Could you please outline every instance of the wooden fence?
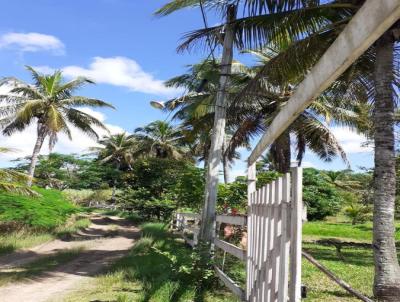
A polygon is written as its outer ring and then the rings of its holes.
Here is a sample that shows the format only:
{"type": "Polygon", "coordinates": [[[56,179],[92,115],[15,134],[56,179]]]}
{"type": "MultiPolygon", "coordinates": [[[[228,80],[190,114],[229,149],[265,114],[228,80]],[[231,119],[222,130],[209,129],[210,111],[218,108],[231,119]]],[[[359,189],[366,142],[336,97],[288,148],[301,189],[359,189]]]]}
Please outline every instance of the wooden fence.
{"type": "MultiPolygon", "coordinates": [[[[254,302],[297,302],[301,300],[301,253],[303,208],[302,199],[302,168],[293,168],[291,172],[269,184],[249,194],[247,217],[239,216],[217,215],[216,220],[217,226],[222,223],[242,227],[243,232],[247,234],[247,249],[239,247],[216,236],[214,240],[214,247],[222,250],[245,262],[247,273],[246,287],[244,290],[235,282],[220,268],[216,266],[215,271],[220,280],[235,294],[243,301],[254,302]]],[[[193,247],[197,244],[197,237],[199,232],[200,214],[184,213],[176,213],[173,228],[180,232],[187,243],[193,247]]]]}
{"type": "Polygon", "coordinates": [[[301,301],[301,252],[303,207],[302,202],[302,168],[293,168],[291,174],[287,174],[271,183],[249,194],[248,233],[247,270],[246,297],[247,301],[267,302],[274,301],[284,302],[289,301],[301,301]]]}

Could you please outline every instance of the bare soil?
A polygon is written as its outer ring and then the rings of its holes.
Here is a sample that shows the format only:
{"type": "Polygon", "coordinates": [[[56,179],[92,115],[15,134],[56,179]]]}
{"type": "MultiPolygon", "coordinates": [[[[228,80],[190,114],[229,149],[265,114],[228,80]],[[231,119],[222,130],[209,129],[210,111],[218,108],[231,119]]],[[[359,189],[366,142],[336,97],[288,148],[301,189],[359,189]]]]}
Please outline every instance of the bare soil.
{"type": "Polygon", "coordinates": [[[56,269],[46,272],[20,283],[16,283],[0,287],[0,302],[44,302],[55,298],[59,299],[63,296],[67,294],[83,282],[97,274],[117,259],[123,256],[127,253],[134,243],[135,238],[139,236],[139,229],[131,225],[125,220],[118,217],[103,216],[97,215],[91,217],[92,223],[90,227],[77,234],[68,240],[55,240],[30,249],[26,249],[1,257],[0,258],[0,271],[17,267],[64,250],[79,247],[85,247],[80,255],[73,260],[56,268],[56,269]]]}

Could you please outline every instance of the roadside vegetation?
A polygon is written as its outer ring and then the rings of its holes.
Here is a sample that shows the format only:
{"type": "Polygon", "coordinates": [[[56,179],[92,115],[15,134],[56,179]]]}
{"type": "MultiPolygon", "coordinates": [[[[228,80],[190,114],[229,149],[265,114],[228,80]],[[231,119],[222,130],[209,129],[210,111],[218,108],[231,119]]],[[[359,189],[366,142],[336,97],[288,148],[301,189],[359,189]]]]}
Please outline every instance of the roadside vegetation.
{"type": "MultiPolygon", "coordinates": [[[[196,260],[193,252],[185,246],[182,240],[169,233],[165,224],[161,223],[148,223],[141,225],[142,235],[128,255],[119,260],[105,273],[76,291],[72,296],[66,298],[63,302],[74,302],[99,300],[134,301],[151,301],[155,302],[180,301],[229,302],[239,301],[234,296],[221,286],[211,286],[207,289],[199,290],[199,280],[204,277],[203,272],[197,270],[195,266],[196,260]]],[[[209,280],[208,282],[215,284],[215,280],[209,280]]]]}
{"type": "Polygon", "coordinates": [[[90,226],[90,221],[80,208],[74,205],[69,201],[65,199],[60,191],[37,188],[32,189],[39,195],[33,196],[20,195],[13,193],[0,192],[0,228],[1,232],[0,239],[0,255],[11,252],[18,249],[31,247],[57,238],[67,238],[79,230],[90,226]]]}
{"type": "MultiPolygon", "coordinates": [[[[208,12],[223,18],[212,27],[189,32],[179,47],[182,51],[206,45],[205,59],[188,66],[186,71],[166,81],[165,86],[184,91],[184,95],[152,104],[168,113],[166,120],[150,121],[128,133],[110,133],[103,122],[81,108],[114,108],[109,102],[76,94],[78,89],[94,82],[84,77],[66,80],[61,71],[43,74],[28,66],[32,81],[28,83],[7,76],[0,84],[12,89],[0,97],[0,130],[3,135],[11,136],[34,124],[37,128],[36,142],[29,157],[17,159],[15,166],[0,169],[0,255],[55,239],[70,239],[74,233],[89,226],[90,220],[85,214],[97,207],[101,213],[123,217],[142,227],[142,235],[130,252],[84,288],[66,299],[71,302],[105,300],[130,301],[235,301],[234,297],[216,281],[210,268],[212,263],[186,247],[181,240],[168,231],[168,224],[175,211],[200,212],[203,207],[211,218],[218,214],[247,215],[247,178],[242,176],[231,180],[230,168],[240,157],[241,148],[251,149],[254,139],[269,129],[273,119],[287,103],[300,83],[365,1],[278,1],[251,0],[235,1],[188,1],[174,0],[157,10],[156,15],[165,16],[186,8],[200,6],[206,28],[208,12]],[[71,125],[98,142],[87,154],[58,154],[40,155],[44,142],[48,139],[51,152],[61,132],[71,137],[71,125]],[[234,54],[235,58],[214,58],[222,44],[225,54],[234,54]],[[220,162],[224,181],[218,185],[218,170],[212,166],[220,162]],[[252,59],[241,62],[235,56],[244,52],[252,59]]],[[[394,133],[398,113],[395,104],[400,77],[397,69],[399,54],[399,22],[363,54],[280,134],[257,163],[257,188],[261,187],[289,171],[292,157],[301,165],[307,151],[327,162],[339,157],[349,168],[340,172],[310,168],[303,169],[303,197],[308,219],[303,228],[305,250],[340,277],[367,296],[396,302],[400,292],[400,274],[396,246],[400,240],[400,156],[395,147],[398,139],[394,133]],[[375,168],[352,171],[346,154],[331,127],[347,127],[365,136],[366,144],[374,144],[375,168]]],[[[303,281],[308,289],[308,301],[356,301],[308,262],[303,260],[303,281]]],[[[69,261],[79,254],[79,249],[41,259],[9,272],[0,272],[0,285],[23,280],[69,261]]],[[[245,266],[231,257],[217,252],[215,259],[242,287],[245,282],[245,266]]],[[[208,248],[204,254],[209,261],[211,223],[200,226],[206,231],[200,233],[208,248]]],[[[0,146],[0,153],[13,152],[11,148],[0,146]]]]}

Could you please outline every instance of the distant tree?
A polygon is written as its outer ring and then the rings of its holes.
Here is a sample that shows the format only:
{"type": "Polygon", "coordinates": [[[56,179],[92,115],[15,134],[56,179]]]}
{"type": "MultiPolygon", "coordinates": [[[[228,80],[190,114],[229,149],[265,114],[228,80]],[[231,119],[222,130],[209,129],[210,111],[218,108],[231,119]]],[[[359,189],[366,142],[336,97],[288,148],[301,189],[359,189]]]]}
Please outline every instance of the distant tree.
{"type": "MultiPolygon", "coordinates": [[[[109,164],[114,165],[117,172],[123,169],[127,169],[131,170],[136,146],[137,146],[137,142],[133,136],[125,133],[121,133],[119,134],[115,134],[103,137],[103,138],[97,142],[102,146],[98,147],[93,147],[89,149],[96,154],[101,164],[109,164]]],[[[115,179],[113,184],[112,201],[115,201],[115,196],[117,183],[117,179],[115,179]]]]}
{"type": "Polygon", "coordinates": [[[164,121],[155,121],[143,127],[136,128],[132,136],[137,142],[137,154],[140,154],[144,156],[151,156],[159,158],[182,159],[187,157],[190,153],[186,142],[182,132],[182,129],[164,121]]]}
{"type": "Polygon", "coordinates": [[[62,132],[66,134],[71,138],[70,124],[77,128],[89,136],[97,139],[98,135],[93,127],[96,126],[103,129],[107,128],[96,117],[75,108],[80,106],[99,107],[113,107],[109,104],[101,100],[78,96],[73,95],[76,90],[87,84],[92,84],[92,81],[83,77],[79,77],[68,82],[63,80],[61,71],[56,71],[51,75],[46,75],[40,74],[33,68],[27,65],[27,69],[30,73],[34,82],[32,85],[17,79],[6,78],[1,84],[7,84],[14,83],[14,87],[8,94],[0,96],[0,100],[10,104],[1,108],[0,126],[4,126],[2,133],[5,135],[11,135],[18,131],[22,131],[34,122],[37,124],[37,137],[31,159],[28,173],[29,177],[27,184],[31,186],[39,154],[45,139],[49,137],[49,144],[51,150],[57,141],[58,134],[62,132]]]}
{"type": "Polygon", "coordinates": [[[303,200],[307,207],[307,218],[310,220],[322,220],[328,216],[336,214],[340,210],[344,201],[339,191],[323,177],[321,171],[311,168],[305,168],[303,175],[303,200]]]}

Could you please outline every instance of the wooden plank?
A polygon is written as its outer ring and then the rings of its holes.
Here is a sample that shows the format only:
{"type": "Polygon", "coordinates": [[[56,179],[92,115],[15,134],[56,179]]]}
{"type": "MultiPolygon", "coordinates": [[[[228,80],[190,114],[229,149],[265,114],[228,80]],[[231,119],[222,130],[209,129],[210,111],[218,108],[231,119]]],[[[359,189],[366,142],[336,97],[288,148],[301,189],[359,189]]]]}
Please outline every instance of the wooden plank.
{"type": "Polygon", "coordinates": [[[275,182],[275,195],[274,206],[275,204],[274,220],[275,224],[274,229],[274,236],[273,240],[274,244],[273,253],[272,278],[271,291],[270,301],[277,301],[278,295],[279,285],[278,280],[279,282],[280,268],[280,263],[281,241],[280,243],[282,228],[281,216],[282,194],[282,179],[280,176],[275,182]]]}
{"type": "Polygon", "coordinates": [[[247,260],[246,259],[246,250],[240,248],[232,244],[222,240],[215,238],[214,241],[215,246],[221,249],[234,256],[243,261],[247,260]]]}
{"type": "Polygon", "coordinates": [[[261,272],[262,272],[261,295],[261,301],[266,301],[267,280],[266,271],[266,266],[268,254],[268,241],[269,217],[269,210],[267,206],[269,202],[270,186],[268,185],[264,187],[264,196],[263,209],[264,231],[263,246],[262,265],[261,272]]]}
{"type": "Polygon", "coordinates": [[[307,252],[303,251],[302,253],[304,257],[330,278],[332,280],[335,282],[344,289],[362,301],[367,302],[375,302],[357,290],[351,287],[348,283],[341,279],[319,262],[309,254],[307,252]]]}
{"type": "Polygon", "coordinates": [[[251,288],[252,264],[252,259],[251,252],[252,254],[251,246],[252,230],[253,226],[252,217],[252,210],[251,212],[253,194],[256,190],[256,164],[254,163],[249,165],[247,170],[248,188],[247,194],[248,204],[248,208],[247,231],[247,250],[246,273],[246,298],[249,299],[251,288]]]}
{"type": "Polygon", "coordinates": [[[255,300],[259,302],[258,298],[260,285],[260,278],[261,264],[260,260],[261,252],[261,236],[262,230],[261,219],[262,221],[261,212],[262,192],[262,188],[258,190],[257,207],[257,231],[256,244],[255,263],[256,267],[255,282],[255,300]]]}
{"type": "Polygon", "coordinates": [[[217,215],[216,217],[216,221],[220,223],[225,223],[235,225],[246,226],[247,222],[247,217],[243,216],[235,216],[221,215],[217,215]]]}
{"type": "Polygon", "coordinates": [[[282,203],[282,227],[281,250],[281,268],[279,280],[279,288],[278,301],[287,301],[288,297],[289,271],[289,260],[290,238],[288,235],[289,230],[288,229],[289,224],[287,223],[290,218],[290,215],[288,215],[288,204],[290,201],[290,191],[291,187],[290,180],[290,174],[286,173],[283,178],[282,203]]]}
{"type": "MultiPolygon", "coordinates": [[[[266,265],[267,280],[266,297],[266,298],[268,302],[271,295],[272,288],[272,279],[273,277],[272,272],[273,258],[272,260],[274,245],[273,247],[274,241],[274,234],[275,222],[274,218],[275,207],[270,206],[268,215],[269,215],[268,238],[268,253],[266,265]]],[[[275,200],[275,182],[270,183],[270,192],[269,205],[273,204],[275,200]]]]}
{"type": "Polygon", "coordinates": [[[243,301],[245,301],[245,292],[228,276],[220,269],[216,266],[214,266],[215,271],[220,280],[224,283],[224,285],[228,288],[237,296],[243,301]]]}
{"type": "Polygon", "coordinates": [[[177,215],[180,215],[186,218],[189,218],[200,219],[201,215],[200,217],[200,214],[196,213],[177,213],[177,215]]]}
{"type": "Polygon", "coordinates": [[[192,248],[195,247],[195,241],[191,239],[189,239],[186,235],[182,233],[182,237],[186,243],[192,247],[192,248]]]}
{"type": "Polygon", "coordinates": [[[334,42],[324,54],[318,62],[311,70],[279,113],[274,119],[266,132],[262,137],[251,154],[248,160],[249,164],[255,163],[270,144],[281,134],[285,131],[288,127],[307,107],[316,98],[327,88],[362,54],[389,28],[400,18],[400,0],[367,0],[334,42]]]}
{"type": "Polygon", "coordinates": [[[303,208],[302,195],[302,167],[297,167],[292,169],[292,202],[291,206],[292,210],[291,217],[291,237],[290,260],[290,274],[289,297],[289,302],[299,302],[301,299],[301,260],[302,238],[302,212],[303,208]]]}
{"type": "Polygon", "coordinates": [[[187,225],[183,228],[186,230],[190,231],[194,233],[199,233],[200,231],[200,230],[199,226],[195,226],[187,225]]]}

